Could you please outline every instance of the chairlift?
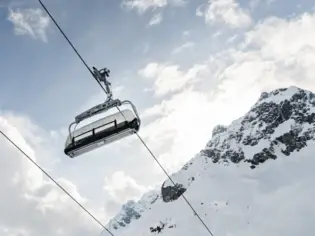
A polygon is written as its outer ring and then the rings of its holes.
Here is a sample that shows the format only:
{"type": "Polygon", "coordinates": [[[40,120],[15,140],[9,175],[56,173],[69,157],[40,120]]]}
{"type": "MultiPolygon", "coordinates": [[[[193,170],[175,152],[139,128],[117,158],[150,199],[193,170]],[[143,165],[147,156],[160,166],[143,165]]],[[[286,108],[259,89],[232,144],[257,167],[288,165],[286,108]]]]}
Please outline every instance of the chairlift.
{"type": "Polygon", "coordinates": [[[95,77],[100,81],[105,82],[105,91],[107,95],[107,98],[105,102],[97,105],[82,113],[75,117],[75,121],[69,125],[69,133],[65,143],[64,153],[71,158],[73,158],[96,149],[134,134],[139,131],[141,122],[135,106],[129,100],[121,101],[118,99],[112,99],[112,94],[110,84],[106,79],[109,75],[109,70],[104,69],[99,71],[93,67],[95,77]],[[119,111],[111,115],[104,115],[104,117],[86,125],[78,129],[75,127],[82,121],[100,114],[105,113],[115,108],[118,110],[119,111]],[[120,107],[125,104],[129,104],[132,109],[117,109],[117,107],[120,107]],[[75,125],[74,129],[71,128],[75,125]]]}

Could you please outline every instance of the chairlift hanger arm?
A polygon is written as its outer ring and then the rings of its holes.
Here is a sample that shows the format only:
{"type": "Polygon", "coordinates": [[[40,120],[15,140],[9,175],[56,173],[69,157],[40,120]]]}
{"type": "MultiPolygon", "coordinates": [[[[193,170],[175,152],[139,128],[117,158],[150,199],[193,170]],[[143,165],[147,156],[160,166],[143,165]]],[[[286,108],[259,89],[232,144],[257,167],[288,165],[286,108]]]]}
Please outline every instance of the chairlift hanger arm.
{"type": "Polygon", "coordinates": [[[111,88],[111,84],[107,79],[109,76],[110,70],[106,68],[99,70],[94,67],[93,68],[93,75],[99,82],[103,82],[105,86],[105,92],[108,98],[107,99],[107,100],[111,100],[113,95],[112,92],[111,88]]]}

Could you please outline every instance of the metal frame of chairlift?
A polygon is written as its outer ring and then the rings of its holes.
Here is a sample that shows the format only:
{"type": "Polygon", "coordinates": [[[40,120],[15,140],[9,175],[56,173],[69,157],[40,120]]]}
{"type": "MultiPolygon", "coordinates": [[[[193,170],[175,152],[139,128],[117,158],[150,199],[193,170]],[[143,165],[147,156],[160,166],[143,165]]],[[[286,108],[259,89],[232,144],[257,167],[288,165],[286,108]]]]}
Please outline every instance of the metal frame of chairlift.
{"type": "Polygon", "coordinates": [[[95,78],[99,80],[100,82],[104,82],[105,86],[105,91],[107,98],[105,102],[97,105],[80,114],[75,117],[75,121],[70,124],[68,130],[69,134],[65,144],[65,148],[64,150],[65,154],[72,158],[83,154],[105,145],[121,139],[133,134],[139,131],[141,123],[141,121],[136,108],[131,101],[127,100],[122,101],[118,99],[112,99],[113,95],[111,89],[111,85],[107,78],[109,75],[109,70],[105,68],[99,71],[93,66],[94,74],[95,78]],[[117,123],[117,120],[115,119],[107,123],[105,123],[97,127],[92,128],[75,136],[74,135],[76,131],[76,126],[81,122],[96,115],[107,111],[115,107],[118,108],[118,112],[110,116],[106,116],[98,120],[80,128],[80,130],[95,123],[100,122],[108,117],[113,117],[118,115],[122,116],[124,120],[123,125],[117,123]],[[118,107],[125,104],[129,104],[132,108],[133,114],[134,115],[133,119],[128,121],[126,114],[132,110],[128,109],[121,111],[118,107]],[[110,129],[106,129],[102,132],[96,133],[95,130],[103,127],[112,123],[115,123],[110,129]],[[85,138],[81,141],[77,143],[75,139],[90,132],[93,134],[85,138]],[[74,130],[70,130],[74,124],[75,126],[74,130]]]}

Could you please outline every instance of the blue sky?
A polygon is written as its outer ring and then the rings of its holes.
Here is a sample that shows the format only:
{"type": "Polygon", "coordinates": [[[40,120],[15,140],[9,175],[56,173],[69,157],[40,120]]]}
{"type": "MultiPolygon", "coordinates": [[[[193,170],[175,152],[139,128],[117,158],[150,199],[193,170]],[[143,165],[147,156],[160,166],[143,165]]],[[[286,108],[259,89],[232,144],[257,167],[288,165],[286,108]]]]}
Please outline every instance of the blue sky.
{"type": "MultiPolygon", "coordinates": [[[[195,62],[203,61],[212,52],[220,51],[225,45],[218,40],[211,40],[211,35],[221,30],[218,26],[210,27],[206,25],[201,17],[196,17],[196,8],[201,5],[204,1],[190,1],[183,7],[166,7],[154,10],[150,8],[139,15],[136,10],[125,9],[119,1],[95,1],[91,3],[84,1],[53,1],[46,4],[91,67],[95,65],[99,67],[108,66],[112,71],[112,80],[115,85],[125,85],[139,107],[144,108],[153,103],[144,104],[137,97],[147,96],[145,100],[154,102],[151,97],[141,91],[142,84],[136,72],[143,65],[152,61],[166,61],[179,64],[185,69],[195,62]],[[184,57],[179,55],[170,55],[170,52],[186,41],[193,41],[196,45],[193,51],[189,51],[184,57]],[[160,25],[148,27],[147,25],[151,18],[158,13],[163,14],[163,20],[160,25]],[[189,36],[182,36],[185,31],[192,32],[189,36]],[[147,49],[147,53],[142,53],[147,49]]],[[[5,7],[1,7],[1,37],[5,43],[1,43],[2,58],[1,100],[3,109],[12,109],[30,115],[37,123],[46,128],[57,128],[68,123],[76,108],[99,90],[89,74],[51,22],[45,30],[47,42],[43,43],[40,39],[34,40],[30,37],[17,37],[13,32],[12,23],[7,20],[9,10],[5,7]],[[15,65],[14,74],[11,65],[15,65]],[[68,97],[65,103],[64,97],[68,97]],[[20,96],[11,95],[16,93],[20,96]],[[58,113],[58,119],[55,118],[58,113]]],[[[259,20],[269,15],[276,15],[283,17],[302,11],[294,1],[286,2],[286,8],[279,0],[269,4],[261,2],[252,10],[254,14],[253,19],[259,20]]],[[[18,9],[37,8],[41,6],[35,1],[27,1],[23,3],[6,1],[13,10],[18,9]]],[[[311,5],[311,1],[303,1],[298,3],[308,9],[311,5]]],[[[247,7],[252,4],[242,0],[241,6],[247,7]]],[[[234,32],[223,31],[224,37],[234,32]]]]}
{"type": "MultiPolygon", "coordinates": [[[[315,26],[314,5],[313,1],[257,0],[247,1],[225,0],[208,1],[196,0],[181,4],[179,0],[129,1],[131,8],[116,0],[72,1],[43,1],[90,66],[107,67],[111,70],[111,80],[116,97],[132,100],[137,107],[144,122],[140,133],[170,172],[178,169],[204,146],[211,137],[212,128],[219,123],[228,124],[245,113],[256,100],[261,92],[282,86],[297,85],[311,90],[315,88],[312,76],[314,71],[313,50],[304,50],[315,47],[315,38],[311,29],[315,26]],[[162,19],[152,25],[152,19],[162,19]]],[[[0,59],[1,63],[0,96],[1,122],[7,122],[17,129],[38,160],[55,176],[66,179],[76,186],[78,193],[88,199],[91,207],[95,209],[112,206],[111,210],[104,208],[109,215],[114,214],[127,197],[138,197],[150,187],[162,181],[166,178],[134,136],[74,160],[63,155],[63,147],[66,136],[65,130],[77,114],[104,99],[99,87],[56,28],[43,12],[37,1],[0,0],[0,59]],[[122,184],[117,190],[115,180],[122,184]]],[[[105,221],[108,216],[101,211],[105,221]]]]}
{"type": "MultiPolygon", "coordinates": [[[[46,4],[62,27],[84,57],[91,66],[95,65],[99,67],[108,66],[112,72],[112,77],[114,85],[122,85],[139,88],[135,93],[130,89],[133,96],[141,91],[138,77],[134,72],[140,67],[151,60],[165,60],[169,58],[169,52],[184,41],[182,35],[184,31],[194,29],[197,25],[197,34],[204,34],[198,24],[202,23],[202,19],[196,18],[190,22],[191,17],[187,18],[188,14],[194,17],[195,13],[194,8],[182,7],[176,12],[172,9],[163,11],[168,22],[177,21],[176,25],[164,23],[164,27],[147,27],[148,22],[153,15],[149,12],[139,16],[136,12],[124,10],[116,1],[96,1],[92,4],[84,1],[80,2],[57,2],[46,4]],[[149,51],[144,55],[143,51],[150,45],[149,51]]],[[[43,43],[40,39],[34,40],[29,37],[17,37],[13,34],[12,23],[6,21],[7,15],[7,9],[3,8],[3,20],[1,24],[5,41],[1,46],[1,50],[7,52],[2,55],[10,55],[5,61],[3,77],[8,79],[0,81],[4,91],[0,94],[5,94],[6,102],[2,105],[6,108],[12,108],[29,114],[45,127],[51,127],[55,128],[68,122],[74,111],[73,107],[77,106],[99,90],[84,67],[51,22],[47,29],[46,35],[48,43],[43,43]],[[19,69],[13,76],[11,66],[13,64],[19,65],[19,69]],[[22,95],[18,98],[9,95],[17,92],[22,95]],[[50,119],[60,113],[61,119],[50,119]],[[20,103],[21,99],[30,105],[26,106],[20,103]],[[62,98],[68,97],[66,104],[62,98]]],[[[35,3],[30,4],[22,4],[21,9],[29,7],[40,7],[35,3]]],[[[170,61],[182,60],[173,57],[170,61]]],[[[148,104],[142,104],[138,102],[141,107],[148,104]]]]}

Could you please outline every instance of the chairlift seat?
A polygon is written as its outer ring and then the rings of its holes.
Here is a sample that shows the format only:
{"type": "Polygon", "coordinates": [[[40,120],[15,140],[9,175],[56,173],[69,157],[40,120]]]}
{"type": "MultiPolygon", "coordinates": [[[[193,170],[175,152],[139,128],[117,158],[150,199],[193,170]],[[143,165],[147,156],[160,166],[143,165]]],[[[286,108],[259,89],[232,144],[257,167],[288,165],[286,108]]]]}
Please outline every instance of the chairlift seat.
{"type": "Polygon", "coordinates": [[[139,130],[140,124],[138,117],[133,114],[131,110],[126,109],[114,114],[103,118],[93,122],[69,133],[68,137],[66,141],[64,150],[65,154],[72,158],[102,146],[123,138],[133,134],[139,130]]]}

